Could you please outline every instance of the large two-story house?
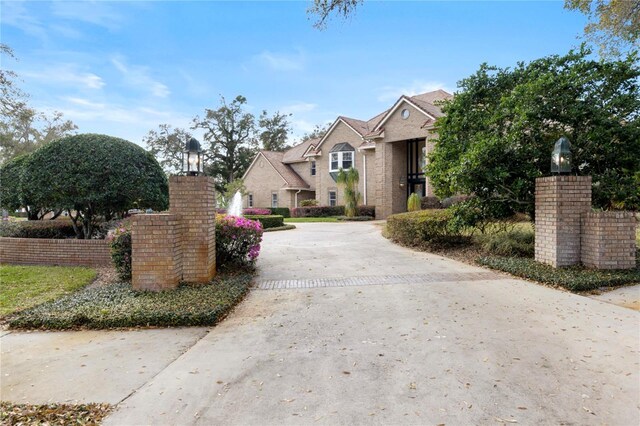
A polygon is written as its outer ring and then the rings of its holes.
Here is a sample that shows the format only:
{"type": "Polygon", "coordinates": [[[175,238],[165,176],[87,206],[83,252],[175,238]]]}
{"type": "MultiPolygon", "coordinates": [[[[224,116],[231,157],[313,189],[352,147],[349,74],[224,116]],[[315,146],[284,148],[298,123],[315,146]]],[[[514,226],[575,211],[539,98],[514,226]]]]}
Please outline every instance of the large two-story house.
{"type": "Polygon", "coordinates": [[[442,89],[414,96],[401,96],[392,107],[367,121],[339,116],[321,139],[308,140],[283,152],[260,151],[243,177],[247,193],[244,199],[244,207],[298,207],[302,200],[315,199],[322,205],[344,205],[343,193],[335,181],[339,169],[358,168],[360,177],[361,204],[376,206],[376,218],[383,219],[391,214],[406,211],[407,196],[414,192],[422,196],[434,194],[424,173],[424,167],[428,153],[433,147],[433,126],[437,118],[443,115],[437,104],[440,100],[449,99],[453,96],[442,89]]]}

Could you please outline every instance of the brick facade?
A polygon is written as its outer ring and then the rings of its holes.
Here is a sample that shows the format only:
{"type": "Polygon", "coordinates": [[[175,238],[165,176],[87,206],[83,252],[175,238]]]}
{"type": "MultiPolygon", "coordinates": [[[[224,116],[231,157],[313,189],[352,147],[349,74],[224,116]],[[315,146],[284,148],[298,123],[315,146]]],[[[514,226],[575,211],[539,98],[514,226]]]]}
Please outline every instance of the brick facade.
{"type": "Polygon", "coordinates": [[[580,238],[581,222],[581,214],[591,211],[591,176],[551,176],[536,179],[535,200],[535,227],[536,231],[535,246],[535,260],[544,263],[557,267],[567,266],[579,263],[581,258],[580,238]]]}
{"type": "Polygon", "coordinates": [[[104,266],[111,264],[110,248],[106,240],[51,239],[21,238],[13,238],[1,237],[0,242],[0,263],[7,264],[40,265],[83,266],[104,266]]]}
{"type": "Polygon", "coordinates": [[[636,267],[636,259],[635,255],[636,249],[635,236],[637,221],[633,212],[611,212],[589,212],[583,215],[582,220],[581,261],[585,266],[600,269],[630,269],[636,267]]]}

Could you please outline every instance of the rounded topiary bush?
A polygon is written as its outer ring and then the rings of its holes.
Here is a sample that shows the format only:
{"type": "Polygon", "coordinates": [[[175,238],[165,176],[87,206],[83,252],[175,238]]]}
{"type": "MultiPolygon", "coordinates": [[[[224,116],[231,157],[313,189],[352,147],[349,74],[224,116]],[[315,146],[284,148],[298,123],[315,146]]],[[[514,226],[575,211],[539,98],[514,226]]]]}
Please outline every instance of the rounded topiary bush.
{"type": "Polygon", "coordinates": [[[30,196],[35,205],[59,209],[66,209],[73,213],[72,220],[78,228],[78,237],[90,238],[97,215],[109,219],[115,215],[134,207],[162,210],[168,208],[168,182],[165,174],[153,155],[137,145],[122,139],[100,134],[81,134],[62,138],[48,144],[37,150],[28,157],[23,174],[22,187],[30,189],[30,196]]]}

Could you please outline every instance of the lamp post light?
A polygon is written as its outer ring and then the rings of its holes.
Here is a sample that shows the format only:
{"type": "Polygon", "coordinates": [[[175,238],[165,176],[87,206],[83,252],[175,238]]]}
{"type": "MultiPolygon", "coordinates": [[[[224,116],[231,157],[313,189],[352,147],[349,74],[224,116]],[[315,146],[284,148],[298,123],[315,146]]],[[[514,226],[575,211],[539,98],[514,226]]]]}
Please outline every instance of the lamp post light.
{"type": "Polygon", "coordinates": [[[190,138],[186,143],[185,150],[182,154],[183,170],[186,175],[195,176],[203,172],[204,155],[200,143],[194,138],[190,138]]]}
{"type": "Polygon", "coordinates": [[[557,142],[556,140],[551,159],[551,173],[558,175],[567,175],[571,173],[572,165],[572,157],[570,141],[563,135],[557,142]]]}

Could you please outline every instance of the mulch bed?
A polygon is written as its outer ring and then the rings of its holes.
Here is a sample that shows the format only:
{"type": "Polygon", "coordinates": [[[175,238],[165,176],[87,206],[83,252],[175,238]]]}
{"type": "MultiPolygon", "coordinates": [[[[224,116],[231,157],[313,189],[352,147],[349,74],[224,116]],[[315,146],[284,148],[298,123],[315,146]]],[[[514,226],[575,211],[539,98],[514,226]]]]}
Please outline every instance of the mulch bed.
{"type": "Polygon", "coordinates": [[[0,402],[0,424],[5,425],[89,425],[99,425],[102,421],[112,410],[113,406],[109,404],[102,404],[94,403],[73,405],[75,404],[44,404],[40,405],[22,404],[16,404],[8,402],[0,402]]]}

